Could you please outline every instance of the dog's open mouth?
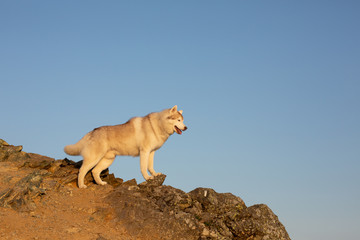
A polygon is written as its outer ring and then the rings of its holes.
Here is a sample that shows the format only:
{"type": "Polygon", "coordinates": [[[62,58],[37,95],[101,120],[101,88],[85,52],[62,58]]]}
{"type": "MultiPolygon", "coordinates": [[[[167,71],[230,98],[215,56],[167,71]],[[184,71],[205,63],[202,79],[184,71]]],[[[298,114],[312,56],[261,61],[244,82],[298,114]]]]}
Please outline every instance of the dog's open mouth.
{"type": "Polygon", "coordinates": [[[180,130],[176,125],[175,128],[176,133],[181,135],[182,134],[182,130],[180,130]]]}

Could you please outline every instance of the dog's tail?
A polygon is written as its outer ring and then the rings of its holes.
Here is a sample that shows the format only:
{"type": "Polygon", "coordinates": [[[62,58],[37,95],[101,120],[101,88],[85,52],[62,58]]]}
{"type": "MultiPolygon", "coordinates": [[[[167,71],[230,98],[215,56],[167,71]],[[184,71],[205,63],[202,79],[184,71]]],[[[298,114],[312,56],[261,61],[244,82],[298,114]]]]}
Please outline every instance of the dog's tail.
{"type": "Polygon", "coordinates": [[[87,135],[86,135],[79,141],[75,144],[65,146],[63,151],[69,155],[75,156],[80,155],[87,141],[87,135]]]}
{"type": "Polygon", "coordinates": [[[80,155],[81,151],[83,146],[80,146],[79,142],[77,143],[72,145],[68,145],[64,147],[64,152],[69,155],[75,156],[80,155]]]}

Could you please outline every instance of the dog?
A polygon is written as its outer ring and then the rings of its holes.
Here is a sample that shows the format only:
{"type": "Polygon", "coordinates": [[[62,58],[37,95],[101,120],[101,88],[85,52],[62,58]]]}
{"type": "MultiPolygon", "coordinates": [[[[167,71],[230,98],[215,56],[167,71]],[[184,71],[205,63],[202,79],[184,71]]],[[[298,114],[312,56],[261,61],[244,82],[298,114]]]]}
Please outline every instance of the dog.
{"type": "Polygon", "coordinates": [[[142,117],[135,117],[123,124],[111,126],[103,126],[95,129],[87,134],[79,141],[75,144],[65,146],[64,151],[69,155],[83,155],[83,162],[78,175],[78,188],[85,188],[84,179],[89,170],[92,169],[92,173],[96,183],[100,185],[108,184],[100,179],[100,173],[112,164],[116,156],[120,155],[127,156],[140,156],[140,170],[145,180],[153,179],[155,176],[162,175],[154,171],[154,154],[174,132],[180,134],[188,128],[184,123],[183,110],[177,111],[177,104],[173,107],[159,112],[154,112],[142,117]],[[148,174],[148,170],[151,175],[148,174]]]}

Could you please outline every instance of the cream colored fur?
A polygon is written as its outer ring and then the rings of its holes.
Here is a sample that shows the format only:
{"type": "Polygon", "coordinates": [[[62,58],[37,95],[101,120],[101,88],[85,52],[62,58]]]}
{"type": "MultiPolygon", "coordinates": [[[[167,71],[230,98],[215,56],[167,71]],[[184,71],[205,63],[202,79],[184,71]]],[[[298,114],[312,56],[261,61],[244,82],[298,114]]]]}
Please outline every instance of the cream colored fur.
{"type": "Polygon", "coordinates": [[[84,181],[85,176],[90,169],[97,184],[103,185],[108,184],[100,179],[100,173],[111,165],[117,155],[140,156],[140,167],[143,177],[147,180],[161,174],[154,171],[154,153],[163,145],[170,135],[176,132],[179,134],[187,129],[183,121],[182,111],[177,111],[176,104],[173,108],[164,110],[160,112],[151,113],[143,117],[134,117],[124,124],[112,126],[105,126],[97,128],[85,135],[80,141],[75,144],[65,146],[64,151],[70,155],[82,155],[84,160],[79,172],[78,179],[78,186],[81,188],[86,188],[84,181]],[[151,175],[148,174],[148,170],[151,175]]]}

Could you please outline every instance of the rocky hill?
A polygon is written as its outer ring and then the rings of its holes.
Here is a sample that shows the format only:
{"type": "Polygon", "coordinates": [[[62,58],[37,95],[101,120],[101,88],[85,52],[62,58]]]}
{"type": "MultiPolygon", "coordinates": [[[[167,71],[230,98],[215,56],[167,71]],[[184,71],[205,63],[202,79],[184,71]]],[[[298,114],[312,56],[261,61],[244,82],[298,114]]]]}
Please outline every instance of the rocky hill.
{"type": "Polygon", "coordinates": [[[242,199],[229,193],[217,193],[213,189],[203,188],[198,188],[188,193],[170,186],[163,185],[166,176],[162,175],[152,180],[138,184],[135,179],[124,182],[106,170],[102,174],[102,178],[110,184],[103,186],[94,185],[90,172],[86,177],[88,189],[79,189],[76,185],[77,175],[81,162],[77,163],[67,159],[59,160],[36,154],[23,152],[21,146],[13,146],[0,139],[0,239],[84,239],[95,240],[118,239],[122,240],[149,239],[182,239],[187,240],[200,239],[283,240],[290,239],[284,227],[270,208],[263,204],[247,207],[242,199]]]}

